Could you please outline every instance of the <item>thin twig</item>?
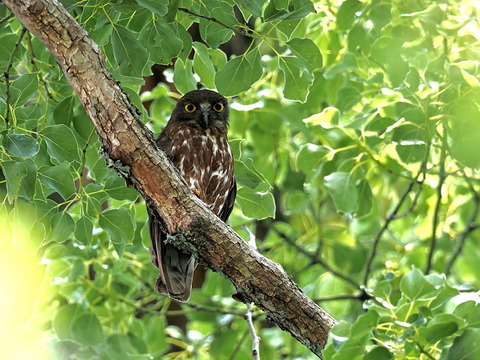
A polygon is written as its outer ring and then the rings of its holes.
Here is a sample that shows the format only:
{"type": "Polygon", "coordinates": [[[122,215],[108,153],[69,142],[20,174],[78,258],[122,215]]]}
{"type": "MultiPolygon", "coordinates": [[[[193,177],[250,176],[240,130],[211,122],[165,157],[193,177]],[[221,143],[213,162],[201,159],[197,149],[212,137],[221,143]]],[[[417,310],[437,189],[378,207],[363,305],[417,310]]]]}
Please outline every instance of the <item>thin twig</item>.
{"type": "MultiPolygon", "coordinates": [[[[261,339],[256,333],[253,322],[253,312],[252,308],[251,303],[246,303],[247,311],[243,318],[246,320],[249,332],[252,338],[252,358],[255,360],[260,360],[260,350],[259,346],[261,339]]],[[[242,225],[242,229],[248,234],[249,238],[248,242],[251,247],[257,248],[256,243],[256,238],[255,236],[246,225],[242,225]]]]}
{"type": "Polygon", "coordinates": [[[465,175],[465,179],[466,179],[471,191],[473,194],[474,207],[470,217],[465,228],[461,233],[457,235],[456,246],[449,259],[445,267],[444,273],[445,273],[447,277],[450,273],[454,263],[462,251],[464,247],[466,240],[471,233],[480,227],[478,224],[475,224],[475,221],[480,211],[480,196],[478,192],[474,188],[469,179],[465,175]]]}
{"type": "Polygon", "coordinates": [[[313,301],[317,303],[324,302],[332,301],[349,300],[357,300],[364,301],[363,297],[366,295],[362,292],[356,294],[338,295],[327,296],[313,299],[313,301]]]}
{"type": "Polygon", "coordinates": [[[234,26],[230,26],[213,17],[208,16],[196,13],[188,9],[179,6],[178,10],[183,12],[189,15],[193,16],[213,22],[214,22],[234,32],[237,32],[245,36],[252,37],[256,37],[253,35],[255,35],[254,31],[247,26],[248,25],[241,24],[234,26]]]}
{"type": "Polygon", "coordinates": [[[422,345],[417,342],[415,342],[415,344],[418,348],[421,353],[425,355],[428,359],[435,360],[435,358],[426,351],[422,346],[422,345]]]}
{"type": "Polygon", "coordinates": [[[403,194],[395,208],[387,218],[384,223],[384,224],[377,234],[374,239],[369,257],[366,263],[365,270],[362,283],[365,288],[367,286],[368,278],[370,274],[372,264],[375,257],[377,248],[380,240],[383,234],[388,228],[390,223],[397,218],[397,214],[406,199],[411,191],[413,187],[417,182],[416,179],[409,184],[406,191],[403,194]]]}
{"type": "Polygon", "coordinates": [[[384,232],[388,229],[389,225],[392,221],[405,216],[409,214],[413,209],[418,200],[425,177],[425,173],[429,155],[431,143],[429,142],[420,168],[414,179],[409,185],[401,197],[398,203],[386,220],[384,224],[375,237],[372,246],[370,254],[365,266],[365,270],[362,282],[362,287],[364,290],[367,286],[368,280],[379,242],[384,232]],[[400,209],[415,185],[420,185],[418,191],[411,206],[403,214],[397,215],[400,209]],[[420,182],[419,178],[423,173],[423,178],[420,182]]]}
{"type": "Polygon", "coordinates": [[[403,218],[407,216],[412,212],[416,205],[420,197],[425,179],[425,174],[423,173],[424,174],[423,179],[416,182],[418,186],[418,188],[414,198],[409,208],[401,214],[395,215],[393,219],[394,220],[395,220],[403,218]]]}
{"type": "Polygon", "coordinates": [[[3,74],[5,79],[5,91],[6,97],[5,95],[6,112],[4,120],[8,128],[9,125],[10,109],[10,100],[11,102],[10,93],[10,81],[9,77],[10,70],[13,65],[15,53],[16,53],[18,49],[27,30],[25,27],[22,27],[21,33],[11,53],[10,52],[9,62],[3,74]]]}
{"type": "Polygon", "coordinates": [[[241,227],[247,234],[249,238],[248,242],[250,246],[255,247],[253,248],[257,249],[256,242],[256,237],[250,230],[246,225],[242,225],[241,227]]]}
{"type": "Polygon", "coordinates": [[[55,102],[58,102],[53,96],[51,93],[47,83],[45,81],[39,70],[35,61],[35,55],[33,49],[30,33],[27,33],[27,38],[26,36],[27,43],[27,47],[29,54],[30,58],[30,62],[34,70],[34,71],[38,73],[38,78],[40,82],[45,89],[45,91],[48,97],[49,98],[55,102]]]}
{"type": "Polygon", "coordinates": [[[249,330],[248,332],[248,328],[243,334],[239,341],[237,341],[237,343],[233,351],[229,357],[228,360],[233,360],[237,354],[241,347],[241,346],[247,337],[249,330]]]}
{"type": "Polygon", "coordinates": [[[256,333],[253,322],[253,312],[252,307],[250,303],[247,303],[247,311],[244,317],[247,323],[248,329],[252,338],[252,358],[255,360],[260,360],[260,350],[259,346],[261,339],[256,333]]]}
{"type": "Polygon", "coordinates": [[[289,245],[293,247],[299,252],[303,254],[311,260],[312,265],[318,264],[324,268],[329,272],[338,277],[349,283],[357,289],[361,289],[361,287],[355,280],[351,278],[346,275],[339,272],[326,263],[318,256],[306,250],[302,247],[298,245],[295,241],[289,238],[289,237],[273,228],[271,229],[279,236],[286,241],[289,245]]]}
{"type": "Polygon", "coordinates": [[[427,262],[425,270],[425,274],[429,274],[431,270],[433,257],[436,247],[437,239],[437,229],[439,218],[439,213],[441,205],[442,199],[442,191],[443,185],[446,179],[445,167],[445,163],[447,151],[447,127],[444,122],[443,131],[444,131],[442,139],[441,151],[439,165],[438,181],[437,190],[437,196],[432,222],[432,232],[430,242],[430,247],[429,252],[427,258],[427,262]]]}

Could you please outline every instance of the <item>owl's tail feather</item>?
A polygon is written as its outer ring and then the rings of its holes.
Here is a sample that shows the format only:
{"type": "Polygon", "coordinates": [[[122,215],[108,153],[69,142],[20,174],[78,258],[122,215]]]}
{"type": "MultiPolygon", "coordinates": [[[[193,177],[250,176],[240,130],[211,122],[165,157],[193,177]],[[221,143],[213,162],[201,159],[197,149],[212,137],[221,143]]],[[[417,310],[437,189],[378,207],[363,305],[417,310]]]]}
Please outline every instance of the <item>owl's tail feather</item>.
{"type": "Polygon", "coordinates": [[[171,244],[166,244],[163,240],[167,237],[161,230],[161,225],[159,224],[155,214],[149,208],[149,224],[152,243],[150,250],[153,264],[160,269],[160,274],[155,285],[155,291],[166,295],[178,301],[185,302],[189,299],[192,287],[193,275],[195,268],[195,261],[194,257],[178,249],[171,244]]]}

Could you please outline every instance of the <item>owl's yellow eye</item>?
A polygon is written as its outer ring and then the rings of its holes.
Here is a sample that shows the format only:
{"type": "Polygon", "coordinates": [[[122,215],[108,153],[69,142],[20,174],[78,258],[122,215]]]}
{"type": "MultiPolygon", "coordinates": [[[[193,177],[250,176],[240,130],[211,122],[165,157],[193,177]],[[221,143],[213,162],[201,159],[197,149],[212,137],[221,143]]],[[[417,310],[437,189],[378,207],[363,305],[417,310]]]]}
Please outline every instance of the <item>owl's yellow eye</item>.
{"type": "Polygon", "coordinates": [[[185,105],[184,110],[189,113],[192,113],[196,110],[196,106],[194,105],[195,104],[189,103],[185,105]]]}
{"type": "Polygon", "coordinates": [[[222,112],[224,109],[224,105],[221,103],[217,103],[213,105],[213,109],[217,112],[222,112]]]}

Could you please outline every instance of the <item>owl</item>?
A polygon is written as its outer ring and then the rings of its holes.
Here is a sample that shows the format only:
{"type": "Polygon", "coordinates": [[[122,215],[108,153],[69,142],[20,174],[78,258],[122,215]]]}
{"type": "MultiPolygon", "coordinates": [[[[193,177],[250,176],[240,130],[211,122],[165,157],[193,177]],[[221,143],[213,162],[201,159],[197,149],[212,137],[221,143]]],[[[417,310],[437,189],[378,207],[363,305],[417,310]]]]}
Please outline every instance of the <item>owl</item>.
{"type": "MultiPolygon", "coordinates": [[[[167,154],[184,179],[191,190],[195,194],[218,216],[225,222],[228,218],[234,206],[236,194],[236,183],[234,175],[234,161],[228,141],[227,133],[229,120],[229,110],[226,98],[212,90],[195,90],[186,94],[178,101],[168,122],[156,141],[159,148],[167,154]]],[[[189,300],[192,284],[193,275],[196,265],[195,257],[164,242],[166,235],[162,230],[157,212],[147,206],[149,217],[149,226],[152,245],[151,250],[153,264],[159,268],[160,274],[156,282],[155,290],[176,300],[183,302],[189,300]]]]}

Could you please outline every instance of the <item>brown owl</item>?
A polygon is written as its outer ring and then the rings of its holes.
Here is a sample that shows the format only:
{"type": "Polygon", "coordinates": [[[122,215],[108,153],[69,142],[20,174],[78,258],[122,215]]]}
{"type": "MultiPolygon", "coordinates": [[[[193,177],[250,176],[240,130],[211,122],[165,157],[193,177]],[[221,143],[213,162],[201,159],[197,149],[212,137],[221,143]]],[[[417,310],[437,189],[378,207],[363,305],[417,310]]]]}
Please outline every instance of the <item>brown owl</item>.
{"type": "MultiPolygon", "coordinates": [[[[195,90],[184,95],[178,102],[168,123],[159,136],[157,142],[159,148],[166,152],[192,191],[217,215],[225,222],[228,218],[234,206],[236,194],[236,183],[234,175],[234,161],[228,141],[227,134],[229,115],[228,104],[226,98],[216,92],[208,90],[195,90]]],[[[155,290],[160,293],[165,294],[178,301],[187,301],[190,297],[193,275],[196,265],[194,257],[171,245],[163,242],[167,235],[162,232],[157,213],[148,207],[150,233],[152,244],[151,251],[153,264],[160,269],[160,274],[156,282],[155,290]]]]}

